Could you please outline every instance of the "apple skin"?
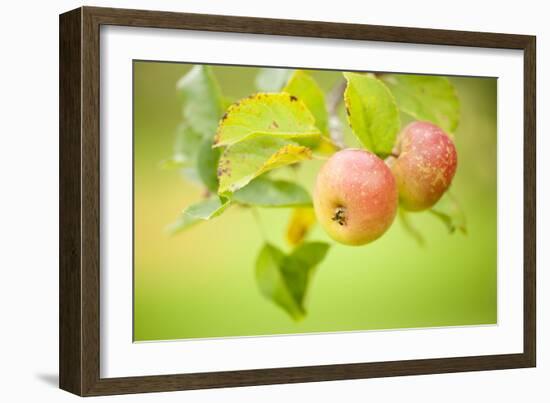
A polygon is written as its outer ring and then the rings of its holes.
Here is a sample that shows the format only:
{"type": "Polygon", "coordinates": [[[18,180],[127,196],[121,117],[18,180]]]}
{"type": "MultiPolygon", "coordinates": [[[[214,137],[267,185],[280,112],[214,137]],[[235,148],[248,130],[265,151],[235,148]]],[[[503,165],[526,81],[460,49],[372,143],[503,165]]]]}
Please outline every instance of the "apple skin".
{"type": "Polygon", "coordinates": [[[398,194],[395,179],[389,167],[379,158],[369,151],[358,149],[345,149],[334,154],[323,166],[318,173],[314,193],[314,207],[317,218],[321,225],[331,238],[340,243],[353,246],[366,244],[375,240],[385,233],[392,223],[395,217],[398,203],[398,194]]]}
{"type": "Polygon", "coordinates": [[[396,149],[397,158],[392,160],[390,164],[398,185],[400,203],[403,208],[410,211],[421,211],[432,207],[448,189],[451,184],[457,168],[457,155],[455,146],[451,138],[440,127],[428,122],[416,121],[405,127],[399,136],[396,149]]]}

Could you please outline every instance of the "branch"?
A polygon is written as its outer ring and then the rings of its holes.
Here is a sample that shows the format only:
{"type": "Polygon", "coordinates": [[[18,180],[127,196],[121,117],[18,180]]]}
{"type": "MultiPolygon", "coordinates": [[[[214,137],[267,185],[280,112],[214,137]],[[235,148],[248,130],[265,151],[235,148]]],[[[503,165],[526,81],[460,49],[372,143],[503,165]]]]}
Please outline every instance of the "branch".
{"type": "Polygon", "coordinates": [[[342,124],[337,112],[339,107],[343,100],[343,95],[347,84],[345,80],[343,80],[335,85],[327,97],[327,109],[329,116],[329,128],[331,140],[340,148],[345,148],[346,146],[344,140],[342,124]]]}
{"type": "Polygon", "coordinates": [[[343,99],[343,95],[346,87],[346,80],[342,80],[336,84],[333,88],[328,95],[327,100],[327,109],[329,114],[331,115],[336,113],[339,106],[343,99]]]}

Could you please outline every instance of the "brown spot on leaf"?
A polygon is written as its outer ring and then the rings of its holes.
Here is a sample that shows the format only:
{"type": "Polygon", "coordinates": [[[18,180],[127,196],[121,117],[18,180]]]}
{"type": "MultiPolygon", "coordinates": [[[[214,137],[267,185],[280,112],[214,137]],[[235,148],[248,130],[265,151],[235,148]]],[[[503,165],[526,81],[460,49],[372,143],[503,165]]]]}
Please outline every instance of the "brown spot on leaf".
{"type": "Polygon", "coordinates": [[[221,162],[217,170],[217,177],[220,178],[223,176],[227,176],[227,177],[231,176],[231,170],[229,166],[229,161],[224,161],[226,162],[221,162]]]}
{"type": "Polygon", "coordinates": [[[293,95],[290,95],[290,99],[292,102],[297,101],[297,97],[293,95]]]}
{"type": "Polygon", "coordinates": [[[277,122],[275,121],[273,121],[270,126],[270,128],[279,128],[279,126],[277,122]]]}

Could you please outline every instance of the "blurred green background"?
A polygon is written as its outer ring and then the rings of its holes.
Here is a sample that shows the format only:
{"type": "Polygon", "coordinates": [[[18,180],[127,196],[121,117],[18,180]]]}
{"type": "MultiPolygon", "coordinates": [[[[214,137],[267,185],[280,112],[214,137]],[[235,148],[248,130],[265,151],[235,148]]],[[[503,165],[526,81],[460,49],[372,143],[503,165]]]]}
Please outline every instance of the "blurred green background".
{"type": "MultiPolygon", "coordinates": [[[[177,172],[159,169],[159,162],[171,156],[176,128],[181,121],[181,106],[175,91],[176,81],[193,66],[186,64],[147,62],[134,62],[134,196],[135,210],[134,295],[134,341],[341,331],[485,324],[495,324],[497,320],[496,99],[497,79],[450,77],[457,90],[461,105],[461,119],[455,138],[459,161],[452,189],[467,214],[468,234],[450,234],[441,222],[429,213],[415,213],[411,220],[425,236],[426,244],[422,247],[404,231],[399,218],[384,236],[372,244],[361,247],[349,247],[333,243],[318,225],[307,239],[328,241],[332,244],[327,257],[318,268],[309,290],[306,304],[307,318],[295,323],[284,311],[262,296],[255,282],[254,266],[257,255],[264,241],[250,209],[233,207],[218,218],[195,226],[175,236],[168,236],[163,230],[187,205],[200,200],[203,190],[177,172]]],[[[213,66],[224,95],[235,101],[254,92],[254,78],[258,69],[245,67],[213,66]]],[[[284,236],[291,209],[259,209],[261,221],[270,242],[288,251],[284,236]]],[[[278,175],[296,179],[311,191],[321,161],[306,162],[297,172],[290,168],[279,169],[278,175]]],[[[312,71],[314,77],[327,92],[342,76],[338,72],[312,71]]],[[[346,139],[349,145],[357,144],[347,128],[346,139]]]]}

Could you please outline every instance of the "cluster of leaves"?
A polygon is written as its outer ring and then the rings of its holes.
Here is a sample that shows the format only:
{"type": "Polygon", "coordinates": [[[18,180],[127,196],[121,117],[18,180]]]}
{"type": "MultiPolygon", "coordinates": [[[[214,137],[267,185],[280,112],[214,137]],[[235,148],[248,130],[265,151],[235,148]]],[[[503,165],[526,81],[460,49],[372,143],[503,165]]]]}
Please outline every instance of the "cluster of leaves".
{"type": "MultiPolygon", "coordinates": [[[[206,197],[183,210],[175,222],[168,226],[168,232],[175,233],[219,216],[233,205],[268,208],[293,208],[285,237],[290,248],[289,254],[266,241],[256,260],[256,278],[261,293],[283,309],[296,321],[305,315],[305,297],[315,269],[328,253],[329,244],[321,242],[307,242],[306,237],[315,223],[311,197],[307,190],[297,183],[271,178],[270,171],[311,159],[317,155],[329,155],[339,148],[331,137],[328,120],[338,118],[330,115],[322,89],[308,72],[299,70],[261,69],[256,79],[257,93],[233,103],[224,97],[210,67],[196,65],[178,82],[177,89],[183,105],[183,122],[177,130],[174,155],[162,163],[163,167],[181,169],[188,178],[197,182],[206,189],[206,197]]],[[[401,115],[405,114],[415,119],[432,121],[451,134],[456,128],[459,116],[458,101],[451,83],[444,77],[390,74],[346,73],[342,74],[346,84],[344,93],[340,95],[346,110],[348,123],[361,145],[383,158],[391,154],[401,125],[401,115]]],[[[464,216],[455,200],[449,196],[445,198],[430,211],[444,222],[450,231],[465,230],[464,216]]],[[[404,228],[421,243],[423,238],[410,222],[405,212],[401,210],[404,228]]]]}

